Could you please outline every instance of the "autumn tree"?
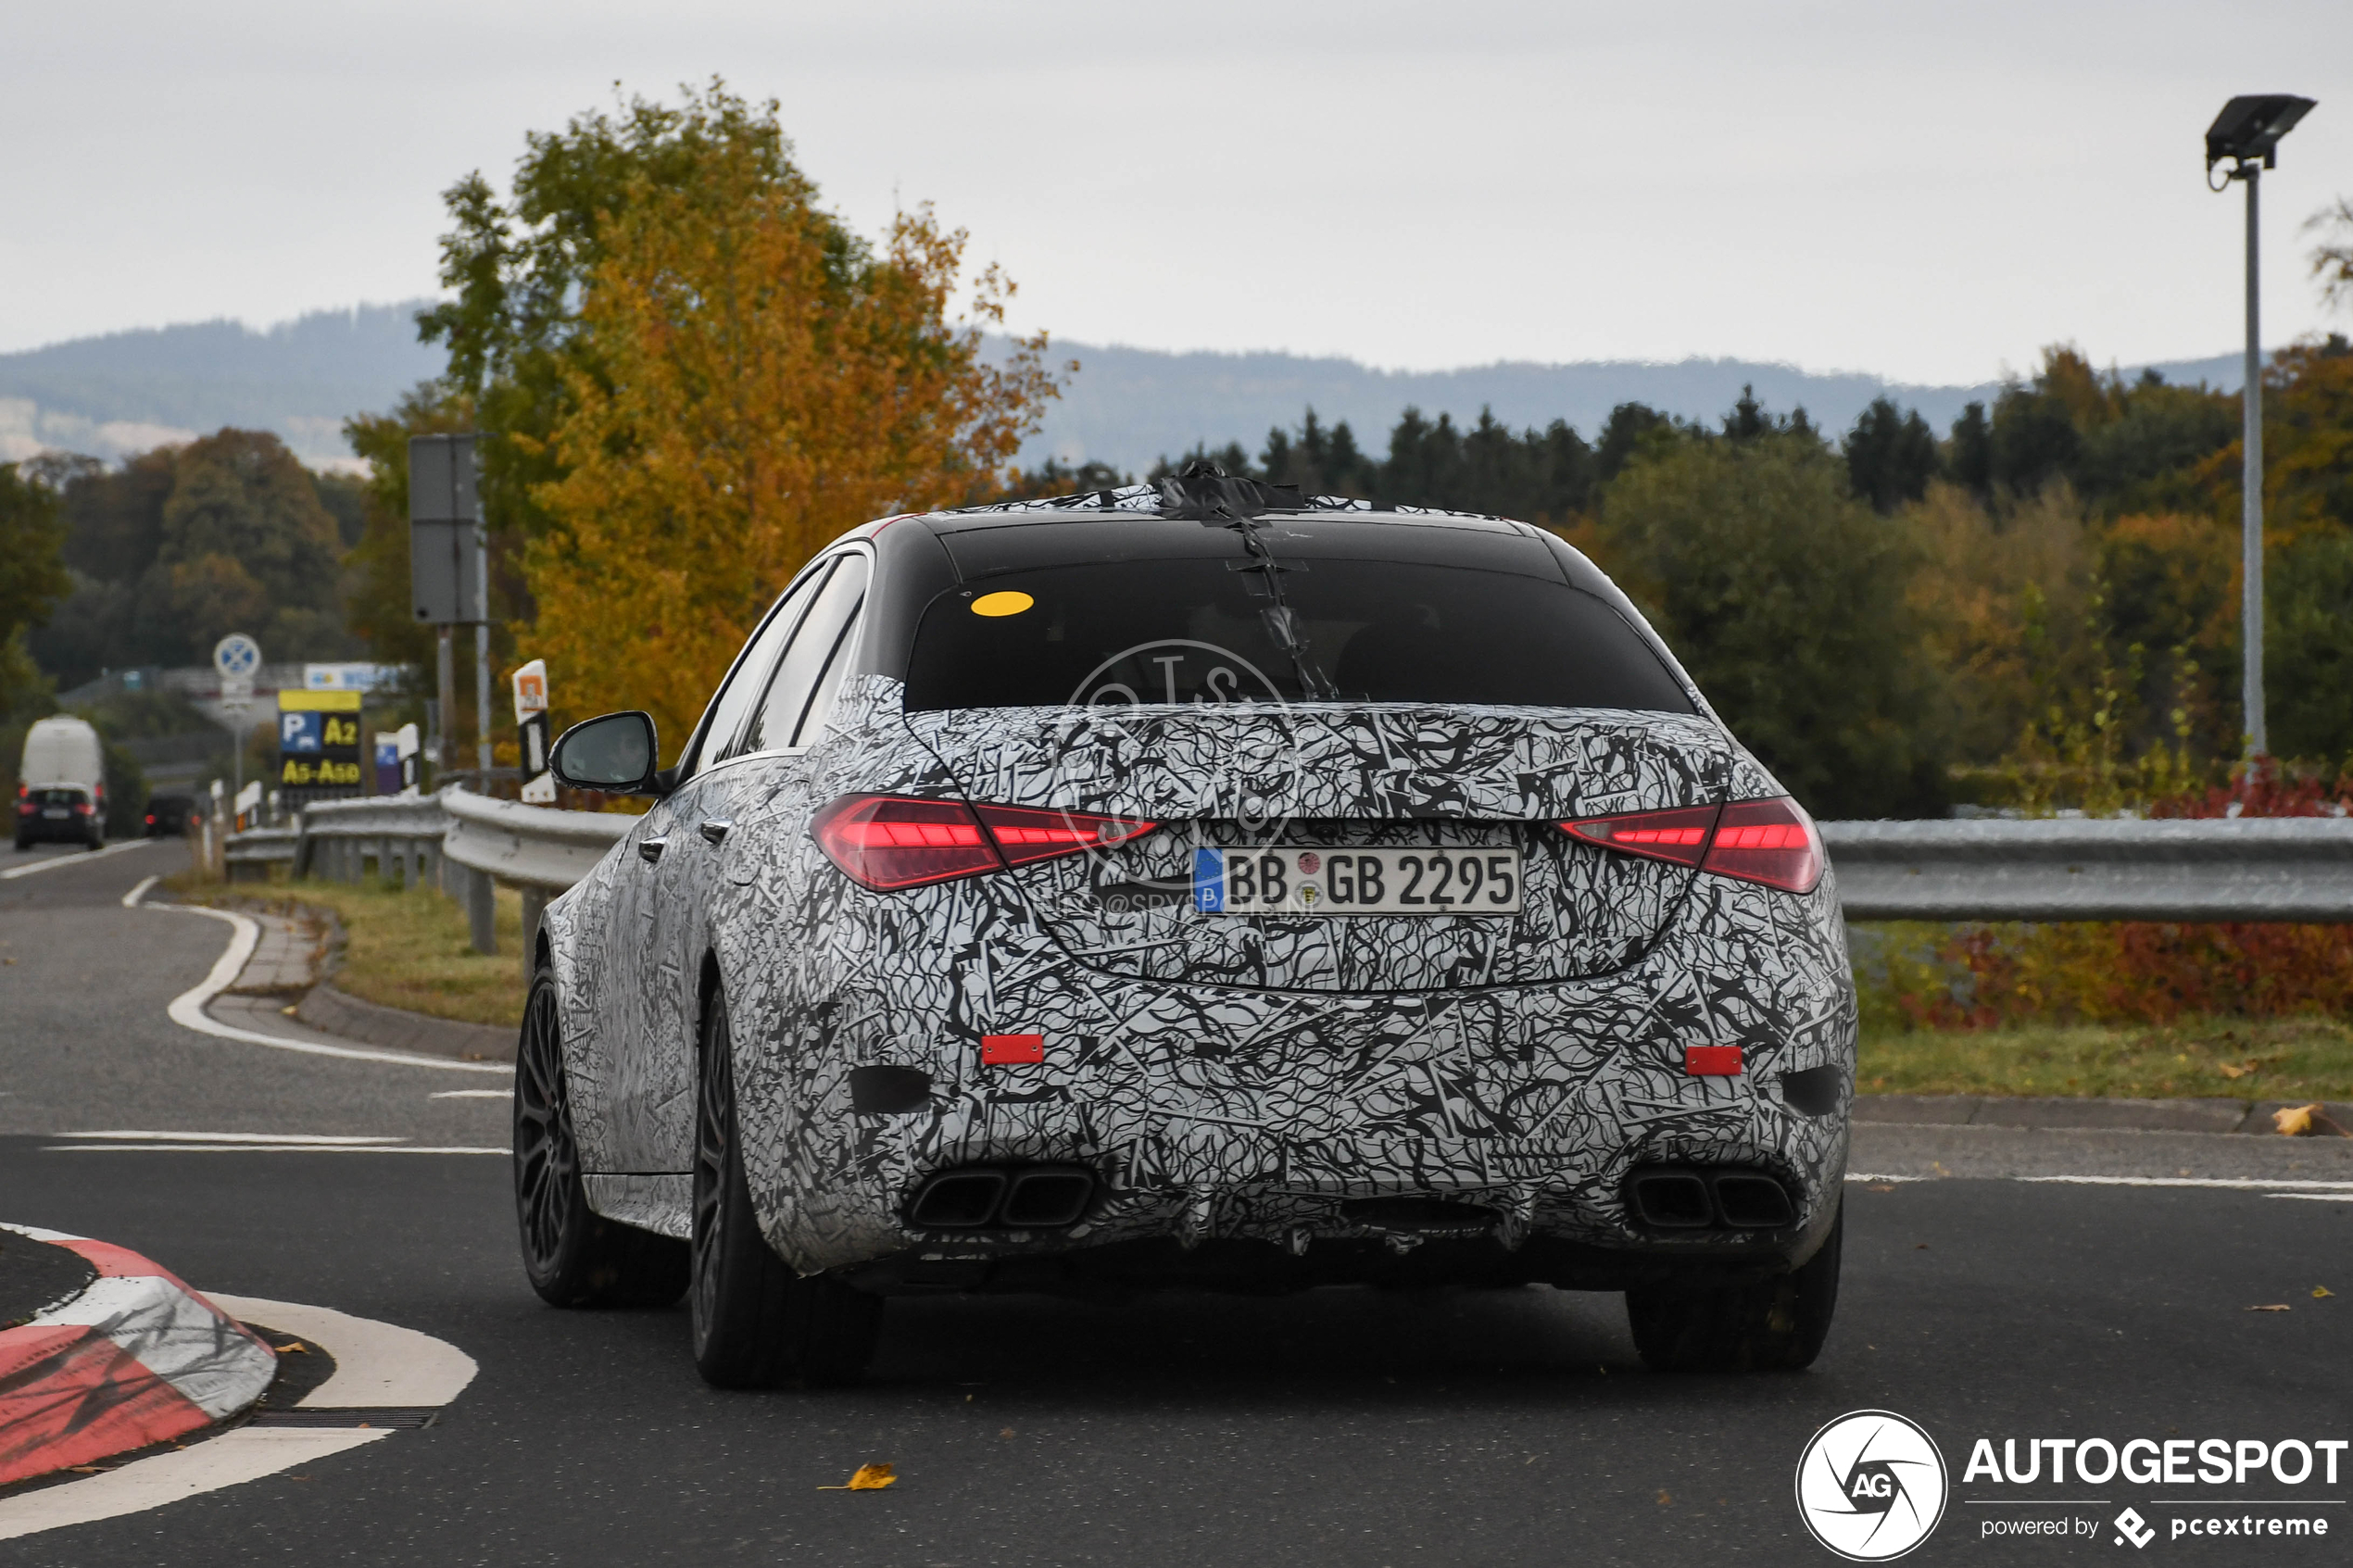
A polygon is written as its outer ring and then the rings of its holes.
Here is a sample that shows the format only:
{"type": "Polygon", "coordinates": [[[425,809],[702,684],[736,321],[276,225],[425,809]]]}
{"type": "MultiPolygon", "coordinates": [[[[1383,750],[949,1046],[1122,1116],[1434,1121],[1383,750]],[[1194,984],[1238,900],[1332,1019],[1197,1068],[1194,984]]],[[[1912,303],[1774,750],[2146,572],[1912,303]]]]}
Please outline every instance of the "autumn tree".
{"type": "Polygon", "coordinates": [[[548,659],[564,703],[577,711],[641,707],[681,740],[761,611],[799,565],[832,537],[874,517],[954,502],[1010,461],[1056,387],[1042,362],[1042,333],[995,364],[982,358],[982,328],[1000,322],[1012,285],[992,268],[973,282],[967,318],[950,317],[965,235],[942,230],[926,209],[898,218],[878,247],[849,240],[804,179],[783,176],[756,137],[709,141],[687,167],[634,181],[604,230],[579,303],[579,345],[565,383],[568,407],[544,442],[518,436],[522,453],[560,470],[530,495],[547,521],[524,558],[536,617],[529,651],[548,659]]]}

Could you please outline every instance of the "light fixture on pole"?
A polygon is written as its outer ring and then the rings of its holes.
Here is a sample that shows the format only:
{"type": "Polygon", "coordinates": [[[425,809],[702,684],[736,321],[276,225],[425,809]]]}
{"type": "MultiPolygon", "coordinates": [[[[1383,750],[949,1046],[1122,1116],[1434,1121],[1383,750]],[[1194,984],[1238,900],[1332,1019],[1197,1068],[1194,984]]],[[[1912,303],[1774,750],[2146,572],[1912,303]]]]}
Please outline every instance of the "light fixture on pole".
{"type": "Polygon", "coordinates": [[[2246,184],[2246,334],[2243,398],[2243,715],[2249,756],[2269,754],[2263,679],[2263,556],[2261,387],[2259,257],[2259,183],[2261,170],[2275,167],[2279,141],[2316,105],[2314,100],[2288,94],[2238,95],[2229,100],[2205,134],[2208,188],[2220,193],[2233,180],[2246,184]],[[2215,167],[2227,158],[2233,166],[2221,184],[2211,179],[2215,167]]]}

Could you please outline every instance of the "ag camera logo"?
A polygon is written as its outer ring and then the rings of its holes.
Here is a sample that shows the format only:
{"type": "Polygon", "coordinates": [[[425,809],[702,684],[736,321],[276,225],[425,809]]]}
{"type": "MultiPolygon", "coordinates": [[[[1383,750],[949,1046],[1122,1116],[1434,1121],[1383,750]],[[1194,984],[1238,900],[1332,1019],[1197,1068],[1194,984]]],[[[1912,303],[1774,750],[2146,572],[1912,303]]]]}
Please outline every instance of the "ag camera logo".
{"type": "Polygon", "coordinates": [[[1796,1470],[1795,1495],[1801,1517],[1816,1540],[1837,1556],[1854,1562],[1882,1562],[1905,1555],[1928,1537],[1940,1521],[1947,1501],[1947,1472],[1940,1452],[1925,1430],[1903,1416],[1883,1410],[1852,1411],[1824,1425],[1807,1443],[1796,1470]]]}

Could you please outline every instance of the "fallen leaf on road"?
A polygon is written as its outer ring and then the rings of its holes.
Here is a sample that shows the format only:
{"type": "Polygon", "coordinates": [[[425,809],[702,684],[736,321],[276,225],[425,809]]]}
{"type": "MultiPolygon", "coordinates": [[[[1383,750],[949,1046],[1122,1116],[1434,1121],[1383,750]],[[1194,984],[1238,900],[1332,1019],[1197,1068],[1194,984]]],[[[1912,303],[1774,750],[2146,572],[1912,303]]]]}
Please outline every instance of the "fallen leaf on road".
{"type": "Polygon", "coordinates": [[[815,1489],[860,1490],[887,1488],[896,1483],[894,1465],[886,1464],[867,1464],[860,1467],[846,1485],[838,1486],[821,1486],[815,1489]]]}
{"type": "Polygon", "coordinates": [[[1008,1427],[1001,1429],[999,1435],[1000,1438],[1012,1438],[1014,1435],[1014,1429],[1008,1427]]]}
{"type": "Polygon", "coordinates": [[[2320,1105],[2316,1103],[2299,1107],[2283,1108],[2273,1112],[2275,1128],[2279,1135],[2296,1136],[2311,1135],[2313,1114],[2321,1110],[2320,1105]]]}
{"type": "Polygon", "coordinates": [[[2327,1298],[2335,1294],[2324,1286],[2315,1286],[2310,1294],[2314,1299],[2327,1298]]]}
{"type": "Polygon", "coordinates": [[[2287,1303],[2251,1306],[2245,1310],[2249,1311],[2265,1312],[2285,1312],[2292,1310],[2287,1303]]]}
{"type": "Polygon", "coordinates": [[[291,1341],[287,1344],[272,1347],[278,1354],[302,1353],[309,1353],[308,1347],[298,1341],[291,1341]]]}
{"type": "Polygon", "coordinates": [[[1895,1190],[1894,1183],[1874,1183],[1868,1185],[1867,1190],[1877,1192],[1892,1192],[1895,1190]]]}
{"type": "Polygon", "coordinates": [[[1671,1504],[1671,1498],[1669,1492],[1662,1488],[1657,1495],[1657,1503],[1662,1506],[1671,1504]]]}

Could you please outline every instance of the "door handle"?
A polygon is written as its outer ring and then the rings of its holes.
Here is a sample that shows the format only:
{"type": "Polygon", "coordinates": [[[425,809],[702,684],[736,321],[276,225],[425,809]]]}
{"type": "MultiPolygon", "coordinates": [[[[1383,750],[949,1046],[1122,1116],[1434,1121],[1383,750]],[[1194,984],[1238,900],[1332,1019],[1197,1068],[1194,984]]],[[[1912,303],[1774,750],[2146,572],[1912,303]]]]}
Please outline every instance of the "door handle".
{"type": "Polygon", "coordinates": [[[733,825],[730,819],[706,819],[699,824],[698,831],[703,839],[715,846],[720,844],[727,835],[733,825]]]}
{"type": "Polygon", "coordinates": [[[666,836],[655,836],[640,840],[636,847],[640,858],[648,864],[657,863],[661,857],[668,841],[666,836]]]}

